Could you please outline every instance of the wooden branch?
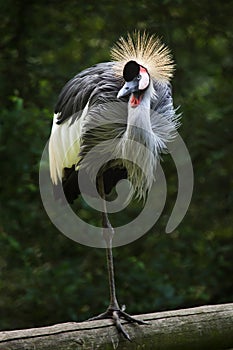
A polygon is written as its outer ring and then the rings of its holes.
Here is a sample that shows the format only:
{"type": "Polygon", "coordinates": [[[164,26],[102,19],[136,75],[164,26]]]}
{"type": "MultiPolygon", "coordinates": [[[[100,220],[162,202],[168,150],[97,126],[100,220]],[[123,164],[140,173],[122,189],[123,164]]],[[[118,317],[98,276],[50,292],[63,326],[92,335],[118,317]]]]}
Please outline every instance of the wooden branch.
{"type": "Polygon", "coordinates": [[[136,349],[171,350],[214,349],[228,349],[233,348],[233,303],[231,304],[225,304],[209,306],[204,306],[179,310],[154,313],[136,316],[138,318],[149,322],[149,325],[143,325],[129,324],[122,320],[126,329],[132,338],[132,342],[127,341],[117,334],[115,327],[112,324],[111,320],[106,320],[76,323],[72,322],[45,327],[10,331],[0,332],[0,350],[49,350],[110,349],[136,349]]]}

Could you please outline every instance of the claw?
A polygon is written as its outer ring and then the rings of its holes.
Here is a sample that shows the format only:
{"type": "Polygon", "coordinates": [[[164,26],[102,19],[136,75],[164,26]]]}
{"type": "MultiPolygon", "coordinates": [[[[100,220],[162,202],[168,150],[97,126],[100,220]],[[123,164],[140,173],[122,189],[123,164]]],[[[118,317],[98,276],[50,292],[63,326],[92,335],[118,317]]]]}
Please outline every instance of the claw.
{"type": "Polygon", "coordinates": [[[148,322],[141,320],[135,318],[126,313],[122,310],[120,311],[122,318],[123,318],[128,321],[133,323],[134,321],[134,323],[143,324],[148,324],[148,322]]]}
{"type": "Polygon", "coordinates": [[[121,323],[121,319],[123,319],[127,321],[132,323],[143,324],[148,324],[148,322],[136,319],[125,312],[123,311],[127,308],[123,305],[120,309],[114,309],[110,308],[105,312],[97,316],[88,319],[88,321],[98,320],[105,319],[112,319],[119,333],[121,333],[127,340],[132,341],[129,335],[126,331],[121,323]]]}
{"type": "Polygon", "coordinates": [[[105,319],[111,318],[108,311],[105,312],[97,316],[92,317],[87,320],[87,321],[91,321],[105,319]]]}
{"type": "Polygon", "coordinates": [[[113,313],[112,317],[116,326],[117,329],[119,333],[123,333],[122,334],[127,340],[131,341],[131,339],[129,335],[125,330],[122,325],[120,321],[120,318],[117,311],[113,311],[113,313]]]}

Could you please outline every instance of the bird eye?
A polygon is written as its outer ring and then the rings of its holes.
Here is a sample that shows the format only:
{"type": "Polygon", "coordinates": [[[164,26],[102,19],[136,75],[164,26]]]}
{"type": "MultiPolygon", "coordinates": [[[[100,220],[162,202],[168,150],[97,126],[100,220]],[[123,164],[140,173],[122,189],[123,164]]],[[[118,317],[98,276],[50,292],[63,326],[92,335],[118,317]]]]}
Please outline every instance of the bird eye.
{"type": "Polygon", "coordinates": [[[137,80],[140,80],[141,79],[141,75],[140,74],[137,76],[137,80]]]}

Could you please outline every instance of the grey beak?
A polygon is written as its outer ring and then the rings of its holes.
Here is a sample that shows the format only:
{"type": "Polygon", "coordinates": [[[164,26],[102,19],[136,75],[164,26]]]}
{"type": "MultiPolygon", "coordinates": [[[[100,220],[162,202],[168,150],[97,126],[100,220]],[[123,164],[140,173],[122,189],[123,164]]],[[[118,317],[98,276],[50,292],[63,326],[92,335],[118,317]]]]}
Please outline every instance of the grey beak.
{"type": "Polygon", "coordinates": [[[138,86],[139,82],[137,79],[135,79],[129,82],[125,82],[124,86],[120,89],[118,93],[117,98],[120,98],[128,95],[138,90],[138,86]]]}

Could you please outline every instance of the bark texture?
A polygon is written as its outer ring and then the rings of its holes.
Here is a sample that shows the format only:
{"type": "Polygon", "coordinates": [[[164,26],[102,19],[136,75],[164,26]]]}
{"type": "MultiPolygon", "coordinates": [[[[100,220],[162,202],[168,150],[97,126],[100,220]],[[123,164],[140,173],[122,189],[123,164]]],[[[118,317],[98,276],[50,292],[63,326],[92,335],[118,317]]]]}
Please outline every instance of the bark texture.
{"type": "Polygon", "coordinates": [[[231,304],[226,304],[197,307],[193,308],[147,314],[136,316],[138,318],[149,322],[147,325],[142,325],[132,324],[122,321],[127,331],[133,339],[131,343],[118,334],[115,328],[110,320],[93,321],[77,323],[71,322],[45,327],[0,332],[0,350],[64,350],[89,349],[93,350],[98,349],[117,349],[138,350],[143,349],[164,350],[177,349],[175,350],[210,349],[233,349],[233,303],[231,304]]]}

